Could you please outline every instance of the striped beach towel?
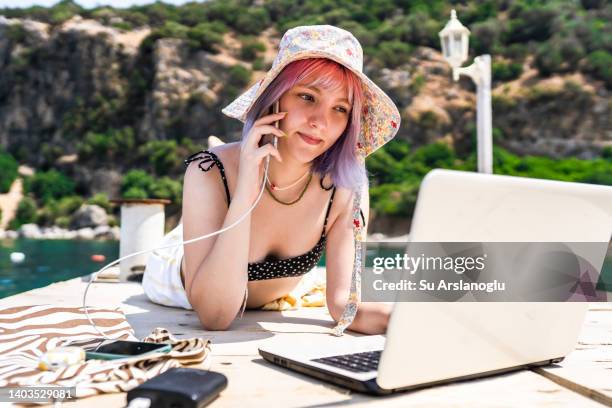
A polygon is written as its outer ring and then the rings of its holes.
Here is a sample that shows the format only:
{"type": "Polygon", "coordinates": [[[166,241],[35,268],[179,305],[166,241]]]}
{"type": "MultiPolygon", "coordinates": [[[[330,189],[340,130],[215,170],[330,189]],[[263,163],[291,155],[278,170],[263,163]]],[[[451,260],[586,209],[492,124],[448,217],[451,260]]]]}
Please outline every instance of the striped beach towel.
{"type": "MultiPolygon", "coordinates": [[[[166,330],[159,327],[141,341],[171,344],[173,349],[167,353],[156,353],[134,358],[118,360],[90,360],[54,371],[41,371],[38,367],[39,358],[47,351],[61,346],[85,346],[99,344],[99,335],[88,321],[82,308],[41,305],[16,307],[0,310],[0,387],[8,387],[46,385],[76,387],[76,396],[80,398],[105,393],[128,391],[145,381],[171,368],[189,364],[204,363],[204,367],[210,363],[210,341],[202,338],[176,339],[166,330]]],[[[102,309],[89,307],[89,314],[96,325],[110,337],[125,340],[138,340],[123,313],[118,309],[102,309]]]]}

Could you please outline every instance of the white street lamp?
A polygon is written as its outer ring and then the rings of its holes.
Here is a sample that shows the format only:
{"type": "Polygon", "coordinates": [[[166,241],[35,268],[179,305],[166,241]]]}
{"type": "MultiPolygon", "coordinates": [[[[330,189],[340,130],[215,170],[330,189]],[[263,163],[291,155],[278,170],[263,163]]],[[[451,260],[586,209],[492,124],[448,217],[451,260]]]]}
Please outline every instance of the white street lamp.
{"type": "Polygon", "coordinates": [[[469,76],[477,86],[477,144],[478,172],[492,173],[492,118],[491,95],[491,56],[487,54],[476,57],[473,64],[468,67],[460,67],[468,58],[469,31],[457,18],[454,8],[451,13],[451,18],[439,34],[441,42],[443,55],[452,68],[454,81],[458,81],[460,74],[469,76]]]}

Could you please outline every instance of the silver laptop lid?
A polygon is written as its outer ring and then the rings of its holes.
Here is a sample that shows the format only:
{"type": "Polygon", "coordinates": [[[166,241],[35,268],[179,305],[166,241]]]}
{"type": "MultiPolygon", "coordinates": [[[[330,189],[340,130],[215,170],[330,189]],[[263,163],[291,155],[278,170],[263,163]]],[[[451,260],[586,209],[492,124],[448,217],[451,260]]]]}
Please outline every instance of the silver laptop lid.
{"type": "MultiPolygon", "coordinates": [[[[576,342],[588,304],[584,303],[465,303],[397,303],[389,323],[386,346],[381,359],[377,381],[382,388],[391,389],[502,369],[564,356],[572,350],[576,342]]],[[[612,187],[445,170],[434,170],[425,177],[420,189],[410,233],[411,242],[609,242],[612,231],[612,187]]]]}

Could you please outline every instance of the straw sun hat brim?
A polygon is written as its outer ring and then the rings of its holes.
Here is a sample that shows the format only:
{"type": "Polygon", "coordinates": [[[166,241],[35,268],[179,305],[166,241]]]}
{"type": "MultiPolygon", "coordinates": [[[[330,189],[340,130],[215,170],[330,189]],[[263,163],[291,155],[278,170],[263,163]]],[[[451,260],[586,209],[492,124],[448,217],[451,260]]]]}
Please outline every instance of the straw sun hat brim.
{"type": "Polygon", "coordinates": [[[246,117],[254,103],[281,71],[290,63],[297,60],[312,58],[326,58],[334,61],[348,68],[363,82],[364,102],[362,109],[361,131],[356,149],[358,155],[364,157],[368,156],[393,138],[399,129],[401,120],[399,111],[396,106],[386,94],[372,81],[366,75],[346,64],[339,58],[326,52],[310,50],[306,52],[299,52],[292,54],[290,58],[280,62],[269,70],[264,77],[222,110],[225,115],[246,122],[246,117]]]}

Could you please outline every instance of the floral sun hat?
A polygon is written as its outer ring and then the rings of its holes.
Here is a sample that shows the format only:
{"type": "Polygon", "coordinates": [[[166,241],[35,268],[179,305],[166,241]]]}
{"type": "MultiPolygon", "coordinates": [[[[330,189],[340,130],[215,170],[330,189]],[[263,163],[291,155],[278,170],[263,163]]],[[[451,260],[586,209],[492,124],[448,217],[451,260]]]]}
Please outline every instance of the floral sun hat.
{"type": "MultiPolygon", "coordinates": [[[[222,110],[227,116],[246,122],[247,115],[256,100],[284,68],[293,61],[310,58],[328,58],[348,68],[361,80],[364,96],[361,119],[361,129],[355,149],[357,157],[363,162],[367,156],[375,151],[393,138],[399,129],[401,118],[397,107],[383,91],[363,73],[363,50],[357,39],[349,31],[330,25],[298,26],[287,31],[282,37],[278,53],[271,68],[264,77],[222,110]]],[[[332,330],[332,335],[341,336],[346,328],[351,324],[357,313],[361,290],[361,278],[362,252],[361,247],[363,226],[360,221],[361,192],[357,191],[353,201],[353,227],[355,247],[355,254],[349,298],[342,315],[337,324],[332,330]]]]}
{"type": "Polygon", "coordinates": [[[356,149],[361,157],[369,155],[394,137],[400,127],[400,114],[396,106],[384,92],[362,72],[363,64],[363,53],[361,45],[351,33],[343,29],[329,25],[314,25],[297,27],[287,31],[283,36],[280,43],[280,48],[271,68],[264,77],[221,111],[228,116],[245,122],[247,114],[261,94],[285,67],[292,62],[303,59],[312,58],[326,58],[334,61],[350,69],[362,81],[364,96],[364,100],[360,134],[356,149]]]}

